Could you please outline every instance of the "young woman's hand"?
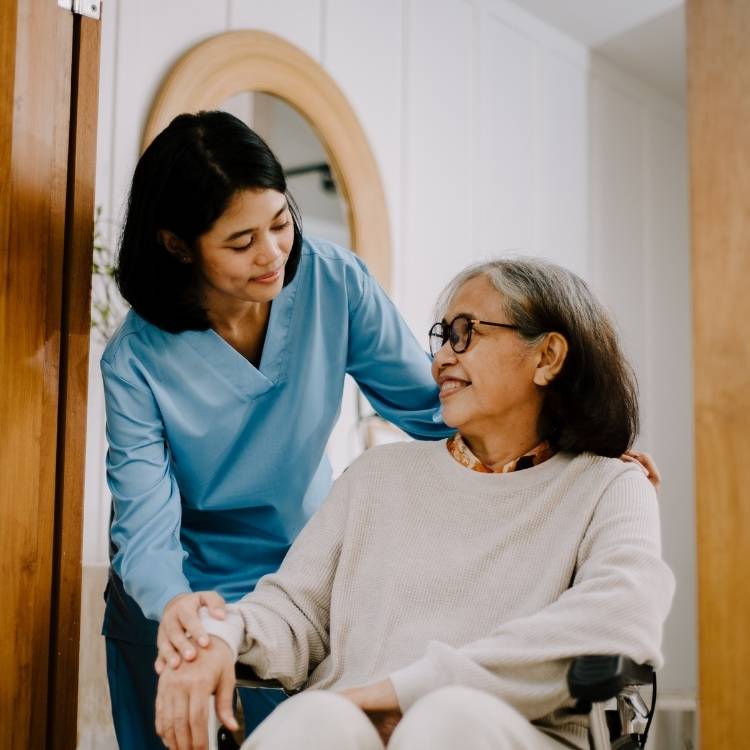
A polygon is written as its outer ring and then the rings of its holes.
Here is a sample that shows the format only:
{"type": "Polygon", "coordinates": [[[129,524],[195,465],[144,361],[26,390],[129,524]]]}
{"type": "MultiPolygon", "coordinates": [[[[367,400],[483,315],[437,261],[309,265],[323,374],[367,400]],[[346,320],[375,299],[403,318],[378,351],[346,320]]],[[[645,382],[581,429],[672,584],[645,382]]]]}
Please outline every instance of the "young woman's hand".
{"type": "Polygon", "coordinates": [[[621,460],[638,464],[654,487],[657,493],[661,485],[661,476],[657,466],[649,454],[640,451],[630,450],[621,456],[621,460]]]}
{"type": "Polygon", "coordinates": [[[351,688],[340,691],[341,695],[351,701],[366,713],[372,722],[385,745],[387,745],[391,735],[401,719],[402,715],[398,700],[393,684],[389,678],[364,686],[351,688]]]}
{"type": "Polygon", "coordinates": [[[206,606],[212,616],[218,619],[225,619],[225,601],[216,591],[204,591],[179,595],[170,600],[164,609],[157,637],[158,657],[155,664],[156,673],[160,674],[166,664],[174,668],[178,667],[182,658],[188,661],[195,659],[197,652],[194,643],[205,648],[209,643],[208,635],[203,627],[198,613],[201,607],[206,606]]]}
{"type": "Polygon", "coordinates": [[[206,750],[208,746],[208,712],[210,696],[216,695],[216,713],[221,722],[232,731],[238,728],[232,706],[233,693],[235,684],[234,658],[230,648],[222,639],[211,635],[208,647],[201,650],[200,656],[193,661],[182,664],[178,670],[166,669],[160,676],[157,690],[155,724],[156,732],[170,750],[206,750]]]}

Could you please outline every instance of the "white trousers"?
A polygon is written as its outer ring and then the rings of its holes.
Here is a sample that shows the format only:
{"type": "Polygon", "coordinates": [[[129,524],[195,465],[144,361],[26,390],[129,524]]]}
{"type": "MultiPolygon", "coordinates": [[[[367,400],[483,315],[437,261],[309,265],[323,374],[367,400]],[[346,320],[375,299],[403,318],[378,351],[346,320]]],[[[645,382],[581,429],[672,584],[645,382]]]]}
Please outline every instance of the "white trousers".
{"type": "MultiPolygon", "coordinates": [[[[388,750],[518,750],[560,750],[565,746],[541,732],[511,706],[485,693],[465,687],[447,687],[435,691],[422,698],[401,719],[388,744],[388,750]]],[[[377,732],[365,713],[348,700],[333,692],[309,690],[282,703],[253,733],[242,746],[241,750],[289,750],[300,748],[307,750],[384,750],[384,746],[377,732]]]]}

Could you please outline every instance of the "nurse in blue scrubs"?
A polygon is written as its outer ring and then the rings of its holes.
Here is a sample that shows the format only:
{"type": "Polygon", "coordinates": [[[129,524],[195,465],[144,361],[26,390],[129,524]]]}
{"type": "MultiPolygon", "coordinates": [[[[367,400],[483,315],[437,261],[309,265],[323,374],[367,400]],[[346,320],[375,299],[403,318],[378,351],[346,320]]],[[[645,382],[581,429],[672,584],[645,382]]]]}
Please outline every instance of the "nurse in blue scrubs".
{"type": "MultiPolygon", "coordinates": [[[[241,121],[222,111],[178,116],[150,145],[136,166],[120,248],[117,278],[122,295],[133,307],[105,350],[101,363],[105,388],[108,438],[107,474],[113,500],[111,535],[112,562],[103,629],[115,728],[122,750],[164,747],[154,730],[156,634],[163,613],[184,614],[183,624],[188,633],[203,590],[216,590],[228,601],[240,599],[264,574],[275,571],[295,537],[330,489],[331,470],[323,452],[339,412],[345,373],[352,375],[377,412],[416,438],[437,439],[451,434],[437,416],[438,400],[429,360],[386,295],[357,256],[330,243],[302,237],[297,209],[288,193],[282,168],[265,143],[241,121]]],[[[276,699],[255,695],[243,703],[250,730],[272,710],[276,699]]]]}

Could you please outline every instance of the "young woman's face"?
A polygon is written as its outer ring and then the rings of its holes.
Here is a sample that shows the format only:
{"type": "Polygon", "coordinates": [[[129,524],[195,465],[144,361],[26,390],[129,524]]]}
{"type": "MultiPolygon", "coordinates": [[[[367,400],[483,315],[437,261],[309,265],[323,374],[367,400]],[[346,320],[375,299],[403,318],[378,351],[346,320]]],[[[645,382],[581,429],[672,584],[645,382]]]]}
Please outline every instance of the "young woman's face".
{"type": "MultiPolygon", "coordinates": [[[[538,352],[521,339],[515,330],[478,324],[474,327],[469,348],[459,355],[453,351],[449,342],[445,343],[432,360],[432,374],[439,386],[443,418],[446,424],[459,429],[466,434],[480,434],[485,431],[497,429],[498,424],[511,426],[514,419],[526,419],[536,414],[541,406],[541,391],[533,382],[538,360],[538,352]]],[[[510,323],[500,294],[485,277],[480,276],[469,280],[459,288],[446,310],[444,322],[449,323],[458,315],[499,323],[510,323]]]]}
{"type": "Polygon", "coordinates": [[[227,296],[241,302],[267,302],[276,297],[283,287],[285,268],[294,240],[294,230],[291,213],[285,195],[275,190],[242,190],[233,196],[227,208],[209,231],[198,238],[196,262],[202,288],[205,292],[227,296]]]}

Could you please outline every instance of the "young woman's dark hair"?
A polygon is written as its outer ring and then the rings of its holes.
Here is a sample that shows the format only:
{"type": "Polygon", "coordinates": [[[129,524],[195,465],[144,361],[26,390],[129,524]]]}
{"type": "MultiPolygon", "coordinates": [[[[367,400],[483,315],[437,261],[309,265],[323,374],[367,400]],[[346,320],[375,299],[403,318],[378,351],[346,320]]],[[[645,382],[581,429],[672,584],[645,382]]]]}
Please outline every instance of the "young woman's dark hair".
{"type": "Polygon", "coordinates": [[[149,145],[136,166],[128,202],[127,215],[120,242],[116,278],[121,294],[141,317],[169,332],[209,329],[209,321],[195,294],[196,284],[194,265],[181,263],[159,242],[158,229],[168,230],[192,248],[199,236],[209,231],[238,191],[271,189],[287,195],[294,228],[294,241],[285,269],[284,286],[292,281],[300,261],[302,238],[299,212],[287,189],[284,170],[266,143],[242,121],[225,111],[204,111],[197,114],[180,114],[149,145]]]}
{"type": "Polygon", "coordinates": [[[639,428],[638,394],[635,376],[620,347],[617,334],[608,314],[581,278],[566,269],[543,260],[528,258],[512,258],[481,263],[470,267],[456,277],[441,296],[439,319],[455,293],[465,282],[478,276],[486,277],[502,296],[510,322],[518,327],[518,333],[531,344],[538,341],[548,332],[562,333],[568,343],[568,353],[561,372],[546,388],[545,398],[539,420],[539,436],[558,450],[576,453],[587,452],[610,457],[618,457],[631,447],[639,428]]]}

